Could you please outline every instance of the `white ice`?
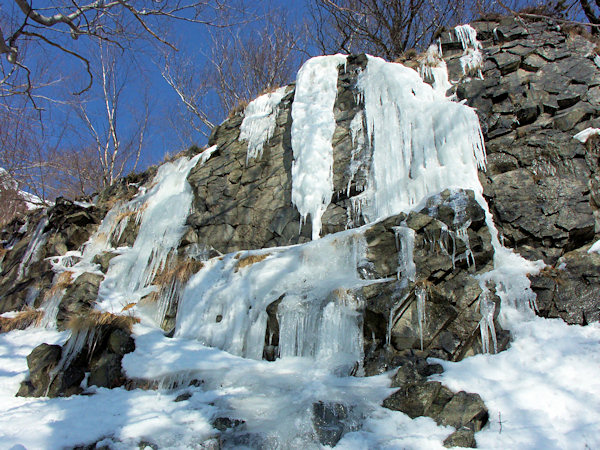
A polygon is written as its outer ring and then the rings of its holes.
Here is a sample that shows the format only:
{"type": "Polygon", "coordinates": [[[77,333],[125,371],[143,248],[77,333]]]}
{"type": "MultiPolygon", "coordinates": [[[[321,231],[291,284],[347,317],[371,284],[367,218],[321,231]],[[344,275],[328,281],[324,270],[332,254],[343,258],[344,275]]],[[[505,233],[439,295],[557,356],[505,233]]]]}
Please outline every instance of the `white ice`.
{"type": "Polygon", "coordinates": [[[335,357],[334,365],[345,358],[351,365],[360,360],[362,349],[359,345],[362,329],[357,309],[361,306],[345,291],[368,283],[358,277],[357,268],[362,259],[365,246],[361,232],[357,229],[330,236],[302,245],[228,254],[221,258],[214,258],[206,263],[204,268],[190,279],[184,292],[179,306],[175,336],[197,339],[204,344],[225,350],[233,354],[255,359],[262,359],[267,325],[266,307],[280,299],[277,316],[279,321],[279,353],[282,357],[305,356],[328,361],[335,357]]]}
{"type": "Polygon", "coordinates": [[[48,217],[44,215],[36,227],[23,257],[17,271],[17,281],[21,280],[28,272],[29,266],[33,263],[39,261],[39,253],[45,244],[48,237],[48,233],[44,233],[44,229],[48,225],[49,221],[48,217]]]}
{"type": "Polygon", "coordinates": [[[98,308],[117,314],[127,305],[136,301],[149,292],[148,288],[157,272],[163,268],[167,258],[176,248],[185,230],[185,222],[191,208],[193,197],[193,193],[186,176],[203,155],[212,149],[208,149],[190,159],[182,158],[162,165],[155,176],[152,187],[147,192],[133,200],[136,206],[136,219],[139,223],[139,230],[133,247],[121,249],[120,254],[112,259],[105,279],[100,286],[98,308]]]}
{"type": "Polygon", "coordinates": [[[298,72],[294,101],[292,107],[292,144],[294,159],[292,166],[292,201],[299,211],[302,225],[310,214],[312,225],[312,239],[318,239],[321,231],[321,218],[331,200],[333,193],[333,156],[332,139],[336,124],[333,112],[337,91],[338,67],[346,63],[346,56],[340,55],[315,57],[307,61],[298,72]]]}
{"type": "Polygon", "coordinates": [[[421,61],[419,69],[419,74],[424,81],[431,81],[434,91],[441,97],[445,97],[447,91],[453,86],[448,79],[447,65],[442,58],[441,52],[438,45],[432,43],[426,52],[424,57],[421,61]]]}
{"type": "Polygon", "coordinates": [[[360,196],[363,215],[369,223],[413,208],[422,200],[449,187],[459,187],[481,191],[477,173],[477,167],[485,167],[485,150],[476,112],[465,105],[455,103],[436,94],[430,85],[424,83],[415,71],[399,64],[389,63],[379,58],[370,57],[367,67],[359,77],[358,85],[364,97],[368,139],[373,149],[371,174],[368,187],[360,196]]]}
{"type": "Polygon", "coordinates": [[[482,79],[483,56],[481,51],[482,45],[477,39],[477,34],[476,30],[467,24],[455,27],[455,34],[461,42],[464,52],[460,59],[461,67],[464,75],[473,76],[477,76],[482,79]]]}
{"type": "Polygon", "coordinates": [[[240,127],[240,133],[239,140],[247,141],[247,161],[259,158],[262,154],[264,145],[272,136],[276,126],[276,120],[279,109],[279,105],[286,92],[286,87],[282,87],[273,92],[262,95],[257,98],[248,104],[244,111],[244,118],[240,127]]]}

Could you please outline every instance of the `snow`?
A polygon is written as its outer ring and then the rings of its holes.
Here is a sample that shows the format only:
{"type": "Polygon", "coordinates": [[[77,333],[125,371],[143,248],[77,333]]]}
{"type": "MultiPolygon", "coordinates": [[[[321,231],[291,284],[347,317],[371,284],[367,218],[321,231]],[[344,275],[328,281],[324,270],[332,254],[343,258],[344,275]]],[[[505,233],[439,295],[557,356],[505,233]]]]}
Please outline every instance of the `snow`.
{"type": "Polygon", "coordinates": [[[600,255],[600,240],[598,240],[588,249],[588,253],[590,254],[594,252],[599,253],[600,255]]]}
{"type": "Polygon", "coordinates": [[[308,215],[312,216],[312,239],[318,239],[321,231],[321,218],[331,200],[333,193],[333,150],[331,142],[336,125],[333,110],[337,92],[338,67],[346,63],[346,56],[339,55],[315,57],[307,61],[298,72],[294,101],[292,105],[292,146],[294,158],[292,166],[292,201],[299,211],[302,225],[306,222],[308,215]]]}
{"type": "Polygon", "coordinates": [[[286,87],[282,87],[273,92],[262,95],[257,98],[248,104],[244,112],[244,118],[240,127],[240,132],[239,141],[246,140],[248,145],[247,154],[247,162],[252,159],[256,159],[261,157],[264,145],[272,136],[276,126],[276,120],[279,109],[279,105],[286,92],[286,87]]]}
{"type": "Polygon", "coordinates": [[[489,410],[491,423],[476,435],[479,448],[557,449],[578,448],[598,448],[600,444],[598,429],[600,422],[600,326],[597,322],[584,327],[568,325],[558,319],[546,319],[532,317],[527,321],[523,321],[511,329],[514,339],[509,349],[496,355],[477,355],[456,363],[437,361],[444,366],[445,372],[437,378],[452,389],[479,393],[489,410]]]}

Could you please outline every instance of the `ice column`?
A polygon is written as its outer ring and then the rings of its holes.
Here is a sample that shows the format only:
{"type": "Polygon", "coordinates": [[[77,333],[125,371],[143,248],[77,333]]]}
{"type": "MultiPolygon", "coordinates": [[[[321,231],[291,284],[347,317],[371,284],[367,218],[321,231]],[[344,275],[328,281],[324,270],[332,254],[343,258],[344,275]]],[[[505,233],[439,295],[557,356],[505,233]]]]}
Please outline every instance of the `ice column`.
{"type": "Polygon", "coordinates": [[[333,156],[332,139],[336,124],[333,112],[337,91],[338,67],[346,62],[346,56],[340,55],[315,57],[307,61],[298,72],[295,96],[292,108],[292,144],[294,159],[292,166],[292,201],[300,213],[302,225],[310,213],[312,225],[312,239],[318,239],[321,231],[321,218],[331,200],[333,193],[333,156]]]}

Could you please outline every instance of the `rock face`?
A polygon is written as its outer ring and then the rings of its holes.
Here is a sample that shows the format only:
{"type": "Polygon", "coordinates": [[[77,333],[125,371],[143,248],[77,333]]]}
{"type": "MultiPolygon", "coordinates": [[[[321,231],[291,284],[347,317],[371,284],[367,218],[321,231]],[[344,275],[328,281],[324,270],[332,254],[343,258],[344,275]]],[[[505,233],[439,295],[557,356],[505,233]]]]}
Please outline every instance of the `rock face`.
{"type": "MultiPolygon", "coordinates": [[[[546,21],[523,23],[508,18],[498,22],[473,22],[484,50],[483,79],[465,79],[457,85],[456,94],[477,110],[485,136],[488,159],[487,171],[482,177],[484,193],[505,244],[531,259],[542,259],[552,266],[563,254],[589,243],[600,229],[598,206],[598,149],[596,145],[584,145],[572,137],[587,127],[598,127],[600,72],[594,61],[594,45],[575,31],[561,31],[557,25],[546,21]]],[[[448,57],[451,80],[461,77],[459,53],[448,57]]],[[[445,32],[442,36],[442,47],[449,56],[456,45],[456,36],[445,32]]]]}

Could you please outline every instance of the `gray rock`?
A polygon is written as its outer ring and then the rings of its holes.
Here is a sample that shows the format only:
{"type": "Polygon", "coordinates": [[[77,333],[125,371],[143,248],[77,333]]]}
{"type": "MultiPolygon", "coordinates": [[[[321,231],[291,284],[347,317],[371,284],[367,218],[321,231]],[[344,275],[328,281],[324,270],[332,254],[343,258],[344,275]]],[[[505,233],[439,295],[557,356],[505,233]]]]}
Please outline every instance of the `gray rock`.
{"type": "Polygon", "coordinates": [[[33,350],[27,358],[27,362],[29,370],[29,378],[21,384],[17,396],[38,397],[48,396],[49,397],[67,396],[81,392],[80,384],[84,377],[84,371],[80,368],[74,365],[68,367],[55,374],[52,372],[60,360],[62,352],[61,347],[55,345],[41,344],[33,350]]]}
{"type": "Polygon", "coordinates": [[[88,381],[88,385],[95,385],[99,387],[114,388],[123,385],[125,380],[121,370],[121,356],[113,353],[104,352],[90,367],[90,375],[88,381]]]}
{"type": "Polygon", "coordinates": [[[503,53],[498,53],[491,57],[496,63],[502,75],[506,75],[517,70],[520,66],[521,61],[521,57],[512,53],[505,52],[503,53]]]}
{"type": "Polygon", "coordinates": [[[347,430],[347,426],[345,422],[348,417],[347,407],[338,403],[330,403],[318,402],[313,404],[313,425],[318,439],[321,444],[333,447],[337,444],[347,430]]]}
{"type": "Polygon", "coordinates": [[[449,435],[443,442],[444,446],[447,448],[459,447],[464,448],[476,448],[477,446],[473,430],[462,428],[449,435]]]}
{"type": "Polygon", "coordinates": [[[538,314],[544,317],[559,318],[570,324],[585,325],[589,323],[600,321],[600,265],[600,255],[596,253],[587,253],[588,245],[582,248],[567,253],[557,261],[556,266],[562,268],[558,269],[550,267],[541,271],[539,275],[530,277],[532,288],[537,295],[537,302],[538,314]]]}

